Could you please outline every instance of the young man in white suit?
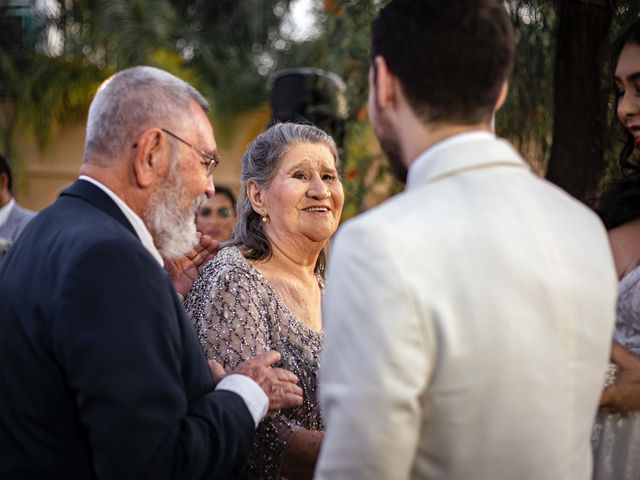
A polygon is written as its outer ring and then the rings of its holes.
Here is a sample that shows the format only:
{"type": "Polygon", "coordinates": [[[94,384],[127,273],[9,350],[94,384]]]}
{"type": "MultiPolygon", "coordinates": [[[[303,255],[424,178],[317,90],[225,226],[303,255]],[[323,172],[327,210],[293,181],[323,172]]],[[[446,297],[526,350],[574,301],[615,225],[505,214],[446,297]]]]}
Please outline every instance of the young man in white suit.
{"type": "Polygon", "coordinates": [[[373,128],[399,179],[406,180],[406,191],[345,225],[337,235],[330,262],[324,308],[326,343],[323,355],[320,392],[327,428],[316,474],[319,479],[403,479],[492,480],[589,479],[591,474],[590,434],[606,371],[615,310],[616,278],[605,231],[594,214],[562,191],[534,175],[511,145],[492,134],[492,114],[504,102],[514,51],[513,29],[507,13],[499,0],[394,0],[381,11],[373,26],[369,108],[373,128]]]}

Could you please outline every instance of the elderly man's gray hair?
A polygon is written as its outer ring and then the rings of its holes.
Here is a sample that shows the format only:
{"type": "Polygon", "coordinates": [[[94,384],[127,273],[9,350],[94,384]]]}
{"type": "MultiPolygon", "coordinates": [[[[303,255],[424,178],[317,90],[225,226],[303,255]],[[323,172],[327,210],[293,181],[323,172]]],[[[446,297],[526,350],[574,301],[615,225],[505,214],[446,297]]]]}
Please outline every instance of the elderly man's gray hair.
{"type": "Polygon", "coordinates": [[[157,68],[145,66],[138,66],[121,71],[106,80],[98,90],[90,106],[87,125],[84,158],[85,162],[107,165],[118,160],[133,143],[133,139],[145,129],[154,127],[167,128],[175,128],[186,122],[190,103],[195,102],[206,112],[209,108],[208,103],[198,91],[186,82],[167,72],[157,68]]]}

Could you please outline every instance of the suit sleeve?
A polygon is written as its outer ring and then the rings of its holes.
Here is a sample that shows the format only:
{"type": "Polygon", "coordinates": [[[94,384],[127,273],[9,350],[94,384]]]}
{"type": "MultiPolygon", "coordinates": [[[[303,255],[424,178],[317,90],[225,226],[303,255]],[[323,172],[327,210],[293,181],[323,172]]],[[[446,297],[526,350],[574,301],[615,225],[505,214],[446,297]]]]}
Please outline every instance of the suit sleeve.
{"type": "Polygon", "coordinates": [[[151,478],[157,479],[182,478],[196,479],[234,477],[232,471],[244,463],[254,430],[253,419],[240,397],[231,392],[215,391],[205,362],[199,350],[195,333],[177,304],[177,298],[163,271],[145,250],[124,240],[104,240],[79,253],[63,279],[52,327],[52,339],[56,357],[76,398],[80,421],[87,431],[92,448],[95,472],[100,479],[151,478]]]}
{"type": "Polygon", "coordinates": [[[428,313],[420,312],[409,285],[394,257],[392,247],[385,244],[379,229],[369,230],[348,223],[337,236],[330,262],[323,311],[325,330],[325,345],[322,356],[320,376],[320,397],[326,423],[326,432],[316,472],[316,479],[392,479],[409,477],[418,443],[422,420],[421,403],[433,367],[434,349],[429,327],[431,319],[428,313]]]}

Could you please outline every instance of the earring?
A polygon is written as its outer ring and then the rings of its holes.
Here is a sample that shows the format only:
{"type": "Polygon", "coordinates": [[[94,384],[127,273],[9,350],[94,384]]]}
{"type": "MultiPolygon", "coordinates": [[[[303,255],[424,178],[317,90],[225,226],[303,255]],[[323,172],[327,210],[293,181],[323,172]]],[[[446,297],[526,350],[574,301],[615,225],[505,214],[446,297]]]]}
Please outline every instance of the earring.
{"type": "Polygon", "coordinates": [[[264,213],[263,213],[261,218],[261,222],[264,224],[268,223],[269,222],[269,218],[268,214],[264,213]]]}

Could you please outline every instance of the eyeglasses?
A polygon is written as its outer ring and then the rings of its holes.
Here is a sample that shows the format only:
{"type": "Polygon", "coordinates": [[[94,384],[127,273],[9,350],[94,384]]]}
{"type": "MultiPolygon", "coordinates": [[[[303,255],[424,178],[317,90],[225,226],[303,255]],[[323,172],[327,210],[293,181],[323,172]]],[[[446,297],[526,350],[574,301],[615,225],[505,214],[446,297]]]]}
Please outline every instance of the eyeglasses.
{"type": "Polygon", "coordinates": [[[213,172],[220,162],[220,158],[217,156],[208,154],[190,143],[186,141],[177,135],[166,129],[162,128],[161,130],[167,134],[173,137],[186,145],[192,148],[201,158],[201,163],[206,166],[209,175],[213,175],[213,172]]]}

